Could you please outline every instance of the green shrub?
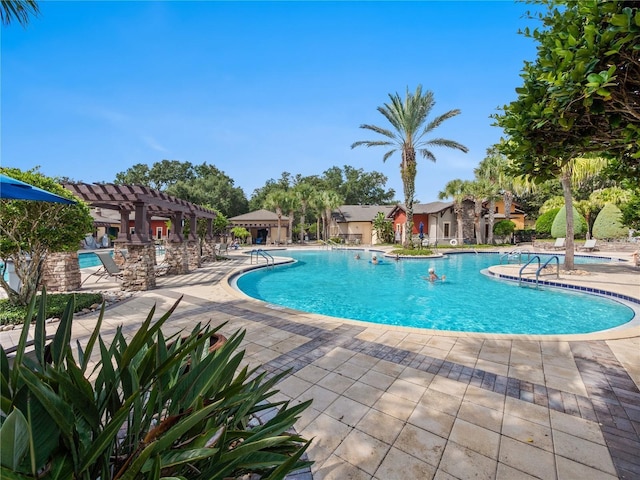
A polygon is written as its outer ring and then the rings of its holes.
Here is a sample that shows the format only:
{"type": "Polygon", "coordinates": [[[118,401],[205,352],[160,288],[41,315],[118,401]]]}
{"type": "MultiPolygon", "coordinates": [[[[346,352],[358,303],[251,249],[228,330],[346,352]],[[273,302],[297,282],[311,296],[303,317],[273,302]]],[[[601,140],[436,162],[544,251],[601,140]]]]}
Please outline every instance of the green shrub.
{"type": "Polygon", "coordinates": [[[493,230],[495,235],[502,237],[508,236],[512,234],[515,230],[516,226],[514,222],[509,220],[501,220],[494,224],[493,230]]]}
{"type": "MultiPolygon", "coordinates": [[[[47,302],[45,314],[47,318],[60,317],[63,313],[70,299],[75,299],[75,313],[79,312],[96,304],[100,304],[103,300],[103,296],[98,293],[73,293],[69,294],[53,294],[47,296],[47,302]]],[[[6,299],[0,299],[0,325],[11,324],[22,324],[25,320],[28,310],[28,306],[23,306],[13,305],[6,299]]],[[[36,309],[39,309],[40,299],[40,294],[36,298],[36,309]]],[[[35,320],[35,314],[33,314],[29,321],[35,320]]]]}
{"type": "MultiPolygon", "coordinates": [[[[551,236],[554,238],[559,238],[566,237],[566,208],[564,205],[555,217],[551,229],[551,236]]],[[[583,216],[579,213],[575,207],[573,207],[574,229],[574,237],[583,236],[587,231],[587,223],[583,216]]]]}
{"type": "Polygon", "coordinates": [[[535,225],[536,235],[539,238],[549,238],[551,235],[551,229],[554,219],[561,208],[556,208],[549,210],[539,216],[537,220],[535,225]]]}
{"type": "Polygon", "coordinates": [[[435,254],[432,250],[428,248],[415,248],[407,249],[401,248],[403,249],[394,249],[390,252],[392,255],[423,256],[429,256],[435,254]]]}
{"type": "MultiPolygon", "coordinates": [[[[73,315],[73,300],[69,301],[50,346],[45,344],[45,292],[36,321],[32,354],[26,354],[30,325],[24,325],[15,356],[11,362],[0,345],[1,425],[0,477],[10,479],[167,479],[220,480],[254,474],[272,479],[282,479],[290,472],[310,464],[299,459],[310,443],[290,431],[300,414],[311,401],[290,407],[288,402],[268,401],[276,392],[273,387],[287,374],[283,373],[269,378],[255,369],[241,368],[244,352],[238,350],[244,336],[244,331],[235,332],[220,348],[213,351],[208,347],[220,328],[196,325],[190,333],[164,337],[161,328],[178,306],[180,300],[153,324],[155,306],[130,341],[119,326],[111,343],[106,345],[100,334],[104,313],[104,304],[91,336],[83,348],[78,342],[76,355],[70,345],[73,315]],[[256,415],[273,412],[271,419],[256,420],[256,415]]],[[[30,305],[30,313],[34,312],[35,298],[30,305]]]]}
{"type": "Polygon", "coordinates": [[[622,212],[617,206],[611,203],[607,203],[597,216],[592,229],[593,237],[600,239],[614,239],[627,237],[629,229],[622,224],[622,212]]]}

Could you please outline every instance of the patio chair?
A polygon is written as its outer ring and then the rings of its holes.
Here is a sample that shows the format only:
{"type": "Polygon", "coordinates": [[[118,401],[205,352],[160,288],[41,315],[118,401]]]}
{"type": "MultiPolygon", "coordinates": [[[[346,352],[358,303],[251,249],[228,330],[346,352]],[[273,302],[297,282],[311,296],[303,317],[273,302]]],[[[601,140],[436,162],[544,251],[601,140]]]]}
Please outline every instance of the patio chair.
{"type": "Polygon", "coordinates": [[[595,239],[590,239],[585,241],[584,245],[580,246],[577,247],[578,250],[587,251],[592,251],[597,250],[596,244],[597,240],[595,239]]]}
{"type": "Polygon", "coordinates": [[[85,283],[89,278],[93,276],[97,276],[98,278],[96,282],[103,278],[108,277],[113,277],[118,280],[122,280],[122,272],[111,256],[110,252],[106,251],[95,251],[94,253],[98,258],[103,265],[98,270],[87,277],[82,283],[85,283]]]}
{"type": "Polygon", "coordinates": [[[558,250],[565,249],[565,240],[567,240],[563,237],[559,238],[557,238],[554,245],[551,248],[555,250],[558,250]]]}
{"type": "Polygon", "coordinates": [[[214,251],[216,255],[220,256],[224,254],[228,254],[228,243],[219,243],[221,244],[216,244],[214,251]]]}

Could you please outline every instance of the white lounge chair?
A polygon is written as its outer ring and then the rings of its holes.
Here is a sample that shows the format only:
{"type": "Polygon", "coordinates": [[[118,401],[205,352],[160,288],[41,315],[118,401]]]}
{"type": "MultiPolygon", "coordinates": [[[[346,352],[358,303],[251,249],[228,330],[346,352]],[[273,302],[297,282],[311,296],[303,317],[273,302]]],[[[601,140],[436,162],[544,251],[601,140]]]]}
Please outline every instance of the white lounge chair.
{"type": "Polygon", "coordinates": [[[584,245],[578,247],[577,246],[578,250],[589,251],[593,251],[597,249],[596,244],[597,240],[595,239],[590,239],[585,241],[584,245]]]}
{"type": "Polygon", "coordinates": [[[555,243],[551,248],[555,250],[558,250],[565,249],[565,243],[566,239],[563,237],[561,237],[556,239],[555,243]]]}

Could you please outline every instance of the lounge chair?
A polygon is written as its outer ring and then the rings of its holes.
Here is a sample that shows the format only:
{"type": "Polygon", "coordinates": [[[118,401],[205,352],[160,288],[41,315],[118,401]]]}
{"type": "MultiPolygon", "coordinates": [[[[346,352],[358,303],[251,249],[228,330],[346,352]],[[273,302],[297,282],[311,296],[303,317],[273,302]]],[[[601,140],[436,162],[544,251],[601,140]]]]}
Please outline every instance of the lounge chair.
{"type": "Polygon", "coordinates": [[[103,265],[98,270],[87,277],[82,283],[86,282],[89,278],[93,276],[97,276],[98,278],[96,282],[103,278],[108,277],[113,277],[117,279],[122,280],[122,272],[111,256],[110,252],[106,251],[96,251],[95,254],[103,265]]]}
{"type": "Polygon", "coordinates": [[[555,250],[558,250],[565,249],[565,240],[567,240],[563,237],[559,238],[557,238],[554,245],[551,248],[555,250]]]}
{"type": "Polygon", "coordinates": [[[228,244],[226,243],[222,243],[220,244],[216,244],[214,251],[216,255],[220,256],[224,254],[228,254],[228,244]]]}
{"type": "Polygon", "coordinates": [[[580,246],[577,247],[578,250],[588,251],[592,251],[597,250],[596,244],[597,240],[595,239],[590,239],[585,241],[584,245],[580,246]]]}

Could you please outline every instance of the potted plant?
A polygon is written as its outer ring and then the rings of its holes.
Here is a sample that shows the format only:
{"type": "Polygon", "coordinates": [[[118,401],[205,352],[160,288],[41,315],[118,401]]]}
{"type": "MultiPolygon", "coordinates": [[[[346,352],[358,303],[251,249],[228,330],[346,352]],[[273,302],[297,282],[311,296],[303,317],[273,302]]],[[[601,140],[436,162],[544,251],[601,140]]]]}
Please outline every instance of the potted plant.
{"type": "MultiPolygon", "coordinates": [[[[292,406],[287,402],[271,402],[275,384],[287,373],[269,378],[254,369],[240,368],[244,353],[239,347],[245,331],[238,331],[215,350],[208,349],[212,338],[218,338],[220,326],[196,325],[188,335],[178,334],[165,338],[161,328],[178,306],[180,300],[154,323],[155,306],[132,338],[127,340],[120,326],[109,345],[101,338],[100,329],[104,316],[104,304],[91,337],[84,347],[78,343],[74,352],[70,344],[74,301],[69,301],[50,346],[51,362],[45,360],[45,291],[34,328],[33,356],[26,355],[29,322],[25,323],[15,356],[10,360],[0,346],[0,441],[0,479],[145,479],[178,478],[223,480],[251,473],[270,479],[283,478],[288,473],[308,465],[301,457],[310,443],[292,432],[294,422],[310,402],[292,406]],[[268,410],[273,415],[269,420],[255,421],[268,410]]],[[[31,301],[30,314],[35,309],[31,301]]]]}

